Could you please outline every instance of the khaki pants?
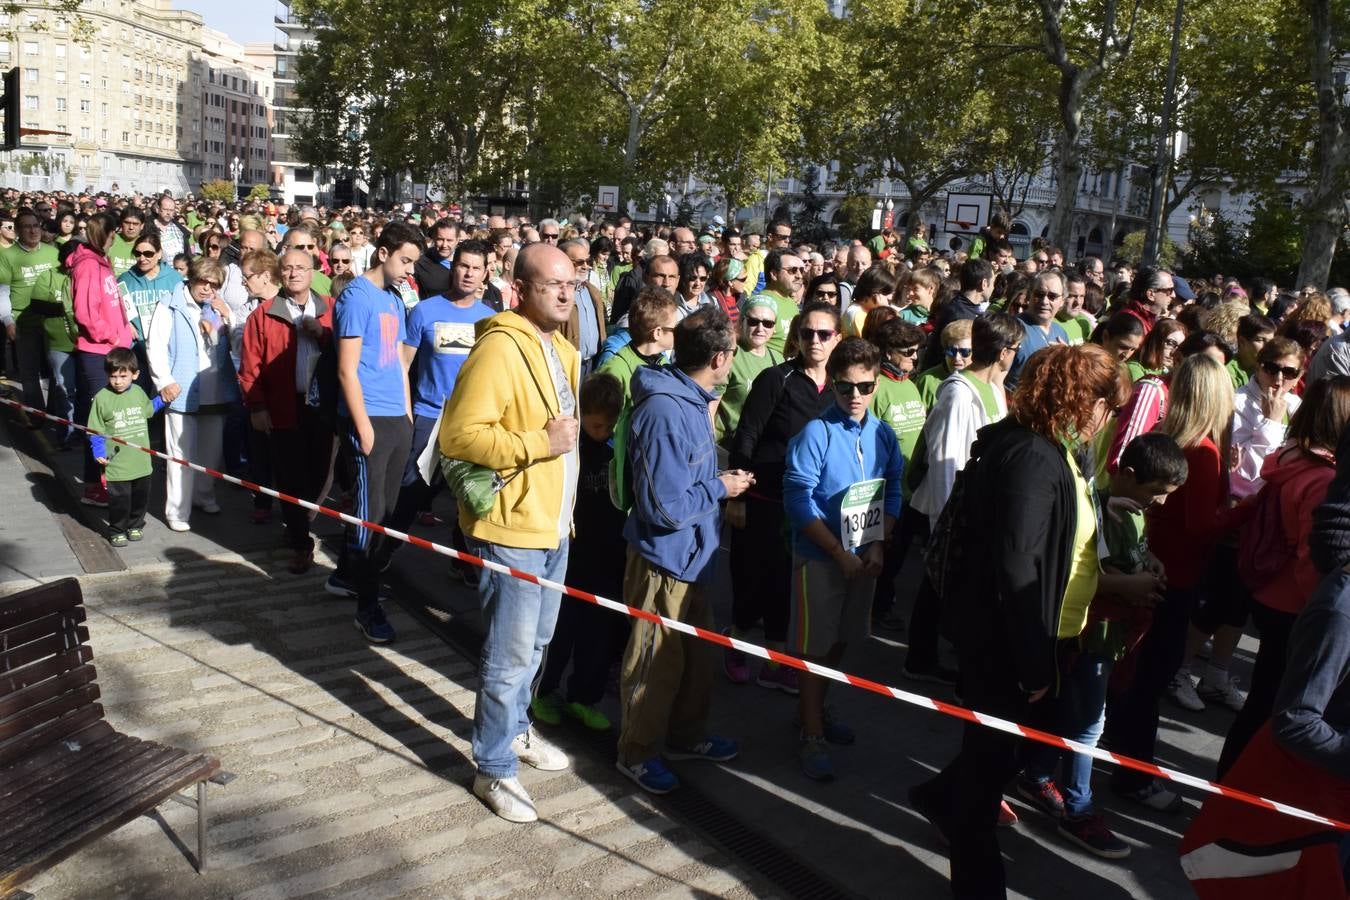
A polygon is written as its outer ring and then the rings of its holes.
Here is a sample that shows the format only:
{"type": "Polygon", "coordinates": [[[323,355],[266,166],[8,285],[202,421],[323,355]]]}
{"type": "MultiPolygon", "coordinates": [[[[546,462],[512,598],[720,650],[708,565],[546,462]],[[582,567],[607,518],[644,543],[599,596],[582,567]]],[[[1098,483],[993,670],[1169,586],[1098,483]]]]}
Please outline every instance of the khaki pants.
{"type": "MultiPolygon", "coordinates": [[[[645,620],[636,619],[623,659],[620,693],[622,717],[618,751],[619,761],[631,766],[656,756],[663,742],[678,748],[690,748],[705,739],[716,656],[714,646],[693,636],[672,632],[645,620]]],[[[632,606],[706,629],[712,629],[712,618],[707,593],[694,584],[682,582],[654,568],[646,559],[629,547],[624,583],[624,601],[632,606]]]]}

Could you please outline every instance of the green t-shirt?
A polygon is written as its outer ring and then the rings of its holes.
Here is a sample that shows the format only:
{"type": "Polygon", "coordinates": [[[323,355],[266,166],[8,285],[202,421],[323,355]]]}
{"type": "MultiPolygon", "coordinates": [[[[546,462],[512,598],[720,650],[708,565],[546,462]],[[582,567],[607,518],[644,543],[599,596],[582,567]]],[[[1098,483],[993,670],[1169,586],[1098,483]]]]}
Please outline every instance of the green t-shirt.
{"type": "Polygon", "coordinates": [[[1097,519],[1090,485],[1081,472],[1073,454],[1065,451],[1073,480],[1076,505],[1075,527],[1069,575],[1059,619],[1057,637],[1062,639],[1075,637],[1082,633],[1086,625],[1090,604],[1096,593],[1100,572],[1096,537],[1097,519]]]}
{"type": "Polygon", "coordinates": [[[331,296],[332,286],[332,282],[331,277],[317,270],[313,272],[311,284],[311,290],[315,293],[324,296],[331,296]]]}
{"type": "Polygon", "coordinates": [[[719,443],[733,435],[737,427],[743,406],[755,378],[765,370],[784,361],[782,354],[767,347],[762,355],[757,355],[742,346],[735,355],[727,384],[719,404],[714,425],[716,439],[719,443]]]}
{"type": "Polygon", "coordinates": [[[1139,362],[1135,360],[1130,360],[1126,362],[1126,367],[1132,382],[1136,382],[1149,375],[1155,375],[1160,374],[1160,370],[1146,368],[1139,362]]]}
{"type": "MultiPolygon", "coordinates": [[[[1116,510],[1118,518],[1107,515],[1102,515],[1103,540],[1108,554],[1101,563],[1123,574],[1137,574],[1146,568],[1147,546],[1144,535],[1145,520],[1143,511],[1116,510]]],[[[1098,490],[1099,507],[1105,511],[1111,496],[1108,490],[1098,490]]]]}
{"type": "Polygon", "coordinates": [[[30,295],[33,302],[60,303],[65,311],[61,316],[49,315],[43,319],[49,350],[70,353],[74,351],[78,329],[74,318],[69,276],[57,268],[49,268],[39,275],[30,295]]]}
{"type": "MultiPolygon", "coordinates": [[[[125,240],[119,231],[115,236],[113,243],[107,254],[111,263],[115,276],[120,276],[133,266],[134,260],[133,252],[134,242],[125,240]]],[[[163,262],[171,264],[171,259],[163,262]]]]}
{"type": "Polygon", "coordinates": [[[1071,346],[1081,345],[1087,340],[1088,334],[1084,320],[1079,318],[1067,319],[1057,319],[1058,324],[1062,327],[1068,337],[1071,346]]]}
{"type": "Polygon", "coordinates": [[[998,421],[1001,417],[1001,411],[991,385],[983,380],[968,374],[968,370],[962,370],[960,375],[975,388],[990,422],[998,421]]]}
{"type": "MultiPolygon", "coordinates": [[[[914,450],[924,426],[927,410],[914,383],[909,380],[899,380],[888,377],[884,372],[879,375],[877,385],[870,408],[876,416],[890,426],[897,438],[906,466],[913,460],[914,450]]],[[[908,486],[908,479],[902,479],[902,493],[907,500],[912,492],[908,486]]]]}
{"type": "MultiPolygon", "coordinates": [[[[154,404],[138,385],[132,384],[125,393],[117,394],[109,388],[102,389],[95,395],[89,416],[88,427],[107,436],[119,438],[137,446],[149,447],[148,419],[155,414],[154,404]]],[[[104,451],[108,460],[105,470],[107,480],[111,482],[125,482],[151,476],[153,459],[145,452],[108,440],[104,451]]]]}
{"type": "Polygon", "coordinates": [[[1251,380],[1252,374],[1242,367],[1238,359],[1234,358],[1225,366],[1230,377],[1234,390],[1236,390],[1244,386],[1251,380]]]}
{"type": "MultiPolygon", "coordinates": [[[[623,387],[623,402],[625,410],[631,403],[631,380],[634,373],[637,369],[650,364],[636,353],[631,342],[624,346],[612,356],[597,370],[597,374],[602,373],[608,374],[616,378],[623,387]]],[[[663,354],[662,361],[667,358],[663,354]]]]}
{"type": "Polygon", "coordinates": [[[18,242],[0,251],[0,283],[10,285],[10,299],[15,320],[20,327],[40,328],[46,326],[41,316],[28,314],[28,307],[36,281],[43,272],[58,266],[57,248],[53,245],[42,243],[32,251],[25,250],[18,242]]]}
{"type": "Polygon", "coordinates": [[[917,304],[911,304],[902,308],[899,312],[899,316],[903,321],[917,326],[921,326],[929,320],[930,310],[927,309],[917,304]]]}
{"type": "Polygon", "coordinates": [[[778,308],[777,325],[767,344],[768,347],[782,356],[791,323],[794,318],[800,311],[795,301],[774,291],[765,289],[754,297],[772,300],[778,308]]]}
{"type": "Polygon", "coordinates": [[[943,362],[920,373],[910,379],[914,384],[927,411],[931,409],[936,399],[936,394],[943,380],[951,374],[945,362],[943,362]]]}

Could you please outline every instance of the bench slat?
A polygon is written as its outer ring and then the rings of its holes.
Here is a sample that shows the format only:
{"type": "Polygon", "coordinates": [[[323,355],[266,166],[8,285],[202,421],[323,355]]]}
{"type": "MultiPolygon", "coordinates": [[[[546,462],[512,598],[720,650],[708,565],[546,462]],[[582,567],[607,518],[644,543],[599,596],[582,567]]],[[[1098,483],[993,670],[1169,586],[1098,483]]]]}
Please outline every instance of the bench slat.
{"type": "Polygon", "coordinates": [[[46,844],[27,848],[16,859],[0,858],[0,893],[18,885],[157,806],[174,793],[208,779],[220,769],[219,761],[211,757],[188,755],[181,766],[165,775],[165,780],[142,785],[96,810],[76,829],[69,830],[46,844]]]}
{"type": "Polygon", "coordinates": [[[0,631],[29,622],[49,614],[75,608],[82,604],[82,595],[79,583],[75,578],[66,578],[11,595],[0,600],[0,631]]]}
{"type": "Polygon", "coordinates": [[[64,740],[104,718],[103,708],[97,703],[80,709],[69,715],[46,723],[8,742],[0,744],[0,766],[4,766],[56,741],[64,740]]]}
{"type": "Polygon", "coordinates": [[[96,677],[95,668],[90,665],[83,665],[62,673],[53,678],[49,677],[7,695],[0,695],[0,722],[29,708],[94,681],[96,677]]]}
{"type": "Polygon", "coordinates": [[[82,645],[78,647],[9,672],[0,672],[0,698],[47,679],[89,663],[93,658],[92,650],[89,645],[82,645]]]}
{"type": "Polygon", "coordinates": [[[165,770],[175,765],[189,753],[147,741],[134,744],[132,756],[124,758],[121,769],[102,772],[99,777],[79,783],[60,786],[50,798],[42,791],[34,797],[27,817],[0,830],[0,867],[6,858],[61,833],[73,822],[78,822],[89,817],[91,806],[111,802],[135,786],[147,780],[154,781],[165,770]]]}
{"type": "Polygon", "coordinates": [[[42,752],[41,757],[46,763],[41,766],[15,766],[0,772],[0,785],[9,780],[9,784],[0,789],[0,834],[6,833],[22,821],[24,805],[40,793],[46,801],[57,801],[69,787],[79,789],[86,779],[94,780],[110,768],[122,765],[144,750],[145,742],[112,731],[107,739],[87,745],[82,742],[78,751],[69,750],[63,743],[42,752]]]}
{"type": "Polygon", "coordinates": [[[81,625],[72,629],[70,633],[59,633],[35,640],[13,649],[0,651],[0,673],[6,673],[43,658],[71,649],[77,645],[89,643],[89,634],[86,626],[81,625]]]}
{"type": "Polygon", "coordinates": [[[0,747],[6,742],[40,726],[49,721],[93,704],[99,698],[99,689],[97,684],[91,683],[65,693],[44,703],[36,705],[27,710],[0,723],[0,747]]]}
{"type": "Polygon", "coordinates": [[[97,795],[79,809],[80,815],[66,819],[58,824],[38,821],[37,834],[26,835],[16,852],[0,851],[0,892],[47,868],[79,849],[156,806],[169,796],[184,788],[209,778],[220,768],[217,759],[170,749],[174,755],[157,768],[131,781],[123,781],[117,790],[97,795]]]}
{"type": "Polygon", "coordinates": [[[4,630],[0,630],[0,649],[10,649],[32,640],[51,634],[64,632],[75,625],[86,621],[86,610],[80,606],[72,609],[47,615],[33,621],[4,630]]]}

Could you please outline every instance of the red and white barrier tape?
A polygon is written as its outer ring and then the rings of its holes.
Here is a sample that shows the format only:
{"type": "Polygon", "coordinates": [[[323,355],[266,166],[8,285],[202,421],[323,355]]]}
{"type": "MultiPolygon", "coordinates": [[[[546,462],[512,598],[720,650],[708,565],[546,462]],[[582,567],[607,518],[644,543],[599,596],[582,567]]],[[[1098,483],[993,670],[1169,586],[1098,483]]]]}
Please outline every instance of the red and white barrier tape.
{"type": "MultiPolygon", "coordinates": [[[[1147,762],[1086,745],[1001,718],[886,685],[698,627],[586,592],[389,528],[181,459],[104,434],[106,439],[224,481],[302,507],[355,526],[364,527],[394,539],[452,558],[529,582],[593,604],[722,646],[734,649],[842,683],[953,717],[1130,769],[1272,811],[1350,832],[1350,824],[1302,809],[1147,762]]],[[[0,404],[92,434],[100,432],[0,396],[0,404]]]]}

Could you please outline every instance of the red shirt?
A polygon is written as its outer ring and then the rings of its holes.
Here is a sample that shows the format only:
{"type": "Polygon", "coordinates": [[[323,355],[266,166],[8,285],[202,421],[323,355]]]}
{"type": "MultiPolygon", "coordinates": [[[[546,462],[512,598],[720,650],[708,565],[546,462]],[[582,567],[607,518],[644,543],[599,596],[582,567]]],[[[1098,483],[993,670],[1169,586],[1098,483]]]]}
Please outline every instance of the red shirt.
{"type": "Polygon", "coordinates": [[[1198,444],[1183,451],[1189,468],[1187,480],[1164,503],[1149,510],[1146,520],[1146,532],[1149,548],[1164,565],[1168,586],[1172,588],[1193,588],[1198,586],[1208,571],[1221,530],[1219,517],[1226,492],[1219,450],[1210,438],[1205,438],[1198,444]]]}

